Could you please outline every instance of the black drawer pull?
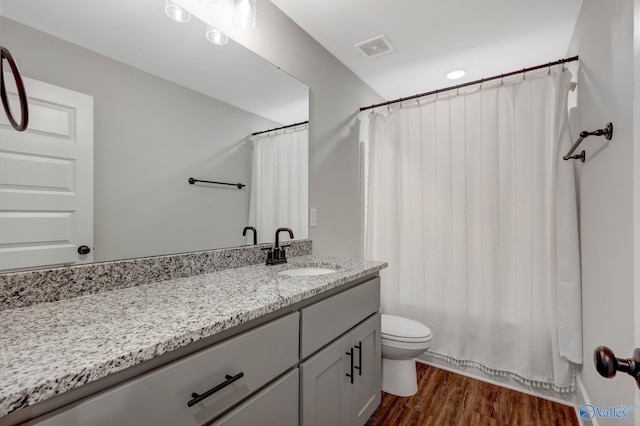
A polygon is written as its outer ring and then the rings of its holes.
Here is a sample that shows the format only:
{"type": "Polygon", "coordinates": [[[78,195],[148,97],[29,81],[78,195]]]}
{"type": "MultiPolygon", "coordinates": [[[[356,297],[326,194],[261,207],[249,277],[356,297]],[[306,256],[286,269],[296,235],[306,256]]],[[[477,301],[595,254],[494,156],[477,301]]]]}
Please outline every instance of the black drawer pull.
{"type": "Polygon", "coordinates": [[[198,403],[217,392],[243,377],[245,373],[241,372],[234,376],[226,375],[225,376],[226,381],[214,387],[201,395],[194,392],[191,395],[193,399],[187,402],[188,408],[198,403]]]}
{"type": "Polygon", "coordinates": [[[360,377],[362,374],[362,342],[359,342],[358,345],[354,346],[358,349],[358,366],[354,366],[354,368],[358,370],[358,373],[360,377]]]}
{"type": "Polygon", "coordinates": [[[350,348],[350,352],[346,352],[346,355],[350,356],[350,374],[348,373],[345,375],[350,378],[350,383],[353,384],[354,382],[354,367],[353,352],[353,348],[354,347],[350,348]]]}

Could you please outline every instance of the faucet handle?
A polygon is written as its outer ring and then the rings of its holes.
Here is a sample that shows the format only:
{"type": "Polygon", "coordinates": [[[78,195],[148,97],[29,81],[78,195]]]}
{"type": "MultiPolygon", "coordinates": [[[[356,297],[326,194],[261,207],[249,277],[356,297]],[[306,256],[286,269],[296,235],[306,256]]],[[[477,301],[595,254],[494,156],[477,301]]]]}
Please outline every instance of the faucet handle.
{"type": "Polygon", "coordinates": [[[260,249],[263,250],[268,250],[266,262],[267,265],[270,265],[274,263],[274,256],[273,247],[269,246],[270,247],[264,247],[260,249]]]}
{"type": "Polygon", "coordinates": [[[280,259],[282,263],[286,263],[287,262],[285,248],[291,246],[291,244],[287,244],[285,245],[281,245],[280,248],[280,259]]]}

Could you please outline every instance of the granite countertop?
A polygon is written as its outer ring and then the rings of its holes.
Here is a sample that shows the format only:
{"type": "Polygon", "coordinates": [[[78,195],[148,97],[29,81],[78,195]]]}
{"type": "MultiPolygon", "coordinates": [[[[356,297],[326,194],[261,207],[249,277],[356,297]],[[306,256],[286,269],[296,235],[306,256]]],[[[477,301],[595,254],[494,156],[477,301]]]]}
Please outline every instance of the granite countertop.
{"type": "Polygon", "coordinates": [[[290,258],[288,264],[275,266],[253,265],[151,284],[7,310],[0,312],[0,417],[90,382],[262,316],[383,269],[388,264],[381,262],[311,256],[290,258]],[[301,266],[327,266],[337,268],[337,273],[308,277],[278,276],[276,272],[301,266]]]}

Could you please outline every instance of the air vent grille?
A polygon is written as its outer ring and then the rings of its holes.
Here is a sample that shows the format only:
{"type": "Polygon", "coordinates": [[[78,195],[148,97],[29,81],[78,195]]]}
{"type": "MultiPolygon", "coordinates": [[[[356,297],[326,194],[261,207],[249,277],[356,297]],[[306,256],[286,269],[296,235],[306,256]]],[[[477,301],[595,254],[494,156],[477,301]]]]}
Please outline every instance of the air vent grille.
{"type": "Polygon", "coordinates": [[[392,52],[396,50],[385,35],[381,35],[358,43],[353,46],[360,51],[367,59],[372,59],[392,52]]]}

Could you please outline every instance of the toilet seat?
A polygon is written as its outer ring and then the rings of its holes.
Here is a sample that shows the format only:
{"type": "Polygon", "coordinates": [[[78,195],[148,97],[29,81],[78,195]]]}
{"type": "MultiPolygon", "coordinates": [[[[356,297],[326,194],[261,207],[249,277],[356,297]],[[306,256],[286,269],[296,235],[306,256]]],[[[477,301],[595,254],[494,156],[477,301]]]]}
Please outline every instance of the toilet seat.
{"type": "Polygon", "coordinates": [[[381,323],[381,336],[383,340],[405,343],[423,343],[430,342],[432,338],[432,331],[426,326],[418,322],[405,318],[393,315],[382,314],[381,323]]]}
{"type": "Polygon", "coordinates": [[[406,343],[427,343],[431,341],[432,340],[431,336],[420,338],[405,338],[393,336],[389,336],[384,334],[381,334],[382,339],[385,341],[391,342],[406,343]]]}

